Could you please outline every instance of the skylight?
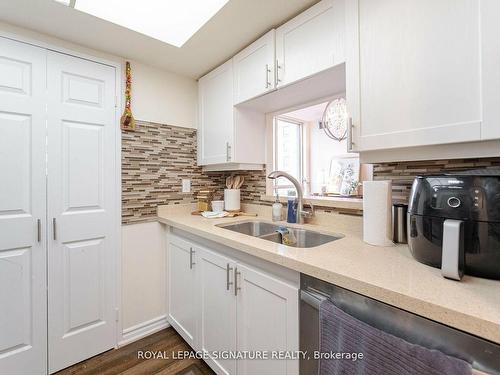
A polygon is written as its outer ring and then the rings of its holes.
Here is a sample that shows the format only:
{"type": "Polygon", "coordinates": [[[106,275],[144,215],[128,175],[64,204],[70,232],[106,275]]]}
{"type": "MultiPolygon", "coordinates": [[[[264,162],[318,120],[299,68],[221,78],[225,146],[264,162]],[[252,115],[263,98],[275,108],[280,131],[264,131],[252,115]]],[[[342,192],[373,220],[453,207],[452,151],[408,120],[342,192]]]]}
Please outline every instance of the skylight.
{"type": "Polygon", "coordinates": [[[180,47],[186,42],[212,17],[226,4],[229,0],[75,0],[55,0],[71,6],[76,9],[151,37],[175,46],[180,47]]]}

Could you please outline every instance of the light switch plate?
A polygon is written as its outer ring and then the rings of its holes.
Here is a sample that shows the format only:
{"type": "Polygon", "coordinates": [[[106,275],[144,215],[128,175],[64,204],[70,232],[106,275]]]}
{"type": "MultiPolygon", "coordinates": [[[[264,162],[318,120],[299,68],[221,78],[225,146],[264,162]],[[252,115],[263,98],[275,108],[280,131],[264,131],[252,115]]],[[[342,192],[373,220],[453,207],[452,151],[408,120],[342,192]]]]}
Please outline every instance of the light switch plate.
{"type": "Polygon", "coordinates": [[[191,180],[189,179],[182,179],[182,193],[190,193],[191,191],[191,180]]]}

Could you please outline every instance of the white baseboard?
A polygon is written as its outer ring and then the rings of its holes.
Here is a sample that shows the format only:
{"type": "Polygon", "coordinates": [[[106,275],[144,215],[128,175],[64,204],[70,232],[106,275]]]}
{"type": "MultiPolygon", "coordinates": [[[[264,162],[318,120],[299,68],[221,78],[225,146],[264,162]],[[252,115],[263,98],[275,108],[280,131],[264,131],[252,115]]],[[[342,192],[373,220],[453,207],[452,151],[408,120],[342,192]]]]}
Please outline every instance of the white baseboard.
{"type": "Polygon", "coordinates": [[[167,318],[166,314],[161,316],[125,329],[123,330],[122,339],[118,344],[118,348],[124,346],[147,336],[169,327],[171,325],[167,322],[167,318]]]}

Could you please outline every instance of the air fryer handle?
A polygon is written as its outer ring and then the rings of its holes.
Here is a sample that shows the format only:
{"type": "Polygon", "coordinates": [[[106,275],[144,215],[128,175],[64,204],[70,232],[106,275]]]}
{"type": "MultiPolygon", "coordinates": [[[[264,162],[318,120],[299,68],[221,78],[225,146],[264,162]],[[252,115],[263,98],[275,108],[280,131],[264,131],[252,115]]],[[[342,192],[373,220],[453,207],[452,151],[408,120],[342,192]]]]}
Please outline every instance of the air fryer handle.
{"type": "Polygon", "coordinates": [[[442,260],[441,267],[442,275],[446,278],[457,280],[461,280],[463,276],[465,259],[464,248],[464,222],[459,220],[446,219],[443,224],[442,260]]]}

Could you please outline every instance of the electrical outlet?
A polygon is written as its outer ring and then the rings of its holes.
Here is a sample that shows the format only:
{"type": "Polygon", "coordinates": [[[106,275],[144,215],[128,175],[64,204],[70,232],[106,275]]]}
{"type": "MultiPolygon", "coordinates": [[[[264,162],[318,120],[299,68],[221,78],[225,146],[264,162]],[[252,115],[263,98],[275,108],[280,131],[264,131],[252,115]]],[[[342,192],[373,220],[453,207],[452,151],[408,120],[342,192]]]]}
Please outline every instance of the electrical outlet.
{"type": "Polygon", "coordinates": [[[182,179],[182,193],[190,193],[191,191],[191,180],[189,179],[182,179]]]}

